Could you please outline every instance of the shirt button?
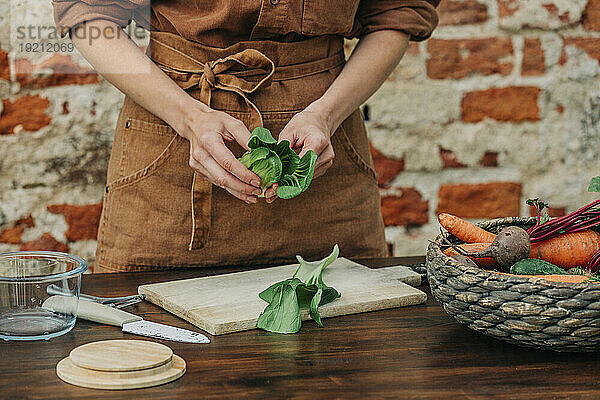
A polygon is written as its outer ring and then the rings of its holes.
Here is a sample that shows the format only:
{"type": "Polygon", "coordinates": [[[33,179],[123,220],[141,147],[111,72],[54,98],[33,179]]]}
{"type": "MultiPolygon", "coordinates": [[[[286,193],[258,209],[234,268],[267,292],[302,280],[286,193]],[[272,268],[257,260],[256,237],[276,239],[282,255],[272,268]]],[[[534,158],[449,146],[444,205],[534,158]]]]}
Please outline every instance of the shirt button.
{"type": "Polygon", "coordinates": [[[126,121],[125,126],[126,128],[130,128],[131,124],[131,121],[127,120],[129,121],[126,121]]]}
{"type": "Polygon", "coordinates": [[[279,2],[279,0],[270,0],[270,3],[273,5],[277,5],[279,2]]]}

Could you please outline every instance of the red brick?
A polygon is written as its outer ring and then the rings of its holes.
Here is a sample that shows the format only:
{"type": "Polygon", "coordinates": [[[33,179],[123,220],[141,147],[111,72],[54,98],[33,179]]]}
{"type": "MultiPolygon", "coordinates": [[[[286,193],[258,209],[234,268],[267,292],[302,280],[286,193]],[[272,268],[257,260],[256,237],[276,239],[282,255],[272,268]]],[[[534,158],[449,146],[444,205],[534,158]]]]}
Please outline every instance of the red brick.
{"type": "Polygon", "coordinates": [[[55,54],[37,65],[33,65],[28,59],[19,59],[15,60],[15,77],[22,87],[33,88],[41,88],[73,84],[95,84],[99,83],[98,75],[90,69],[75,64],[70,56],[66,55],[55,54]],[[48,69],[53,71],[50,75],[36,76],[35,72],[42,69],[48,69]]]}
{"type": "Polygon", "coordinates": [[[4,135],[13,134],[15,127],[21,125],[24,130],[31,131],[36,131],[49,124],[51,119],[45,112],[49,106],[49,101],[39,95],[31,95],[18,98],[14,103],[5,98],[3,101],[3,111],[0,117],[0,135],[4,135]]]}
{"type": "Polygon", "coordinates": [[[491,218],[511,216],[517,216],[520,214],[521,194],[521,184],[510,182],[492,182],[483,184],[449,184],[441,186],[438,195],[438,200],[437,215],[444,212],[467,218],[491,218]]]}
{"type": "Polygon", "coordinates": [[[8,57],[8,54],[2,50],[0,50],[0,79],[6,80],[10,80],[10,69],[8,57]]]}
{"type": "Polygon", "coordinates": [[[0,232],[0,243],[18,244],[21,243],[22,237],[26,227],[32,227],[36,225],[31,214],[27,216],[22,218],[21,218],[14,222],[13,227],[7,228],[1,231],[0,232]]]}
{"type": "Polygon", "coordinates": [[[524,76],[537,76],[545,74],[545,66],[544,53],[541,44],[541,40],[538,38],[526,38],[524,41],[523,58],[521,74],[524,76]]]}
{"type": "Polygon", "coordinates": [[[17,244],[21,243],[23,233],[25,229],[23,225],[18,225],[13,227],[4,229],[5,230],[0,231],[0,243],[17,244]]]}
{"type": "Polygon", "coordinates": [[[405,158],[399,159],[395,159],[389,158],[380,152],[370,143],[370,150],[374,163],[374,167],[378,177],[378,183],[380,186],[384,186],[390,182],[396,175],[404,170],[405,166],[405,158]]]}
{"type": "MultiPolygon", "coordinates": [[[[595,59],[600,62],[600,38],[586,38],[579,37],[575,38],[563,38],[564,46],[572,45],[586,52],[590,57],[595,59]]],[[[564,47],[559,60],[559,65],[564,65],[567,60],[566,52],[565,52],[564,47]]]]}
{"type": "Polygon", "coordinates": [[[28,216],[21,218],[14,223],[15,226],[20,225],[22,225],[28,227],[33,227],[35,226],[35,222],[31,214],[28,215],[28,216]]]}
{"type": "Polygon", "coordinates": [[[29,242],[23,243],[20,247],[20,251],[49,251],[68,252],[70,248],[65,244],[57,240],[49,233],[44,233],[41,237],[35,240],[29,242]]]}
{"type": "Polygon", "coordinates": [[[590,31],[600,31],[600,0],[588,0],[583,16],[583,26],[585,30],[590,31]]]}
{"type": "Polygon", "coordinates": [[[96,239],[102,208],[102,202],[97,204],[79,205],[70,205],[66,204],[54,205],[49,205],[47,208],[49,212],[56,214],[64,215],[68,228],[65,235],[69,241],[73,241],[89,239],[96,239]]]}
{"type": "Polygon", "coordinates": [[[430,39],[427,45],[429,56],[426,67],[428,76],[433,79],[462,78],[477,73],[485,75],[497,74],[504,75],[510,74],[513,68],[513,62],[505,59],[512,58],[513,52],[512,40],[508,38],[491,38],[485,39],[442,40],[438,39],[430,39]]]}
{"type": "Polygon", "coordinates": [[[565,53],[564,47],[561,53],[558,61],[558,65],[562,65],[561,66],[566,64],[567,60],[566,51],[565,53]]]}
{"type": "Polygon", "coordinates": [[[416,190],[412,188],[402,188],[402,196],[386,196],[382,198],[382,206],[381,210],[384,223],[387,226],[406,226],[423,225],[429,223],[429,217],[428,212],[429,206],[428,201],[423,200],[421,194],[416,190]]]}
{"type": "Polygon", "coordinates": [[[453,151],[439,147],[439,154],[443,164],[443,169],[459,168],[463,168],[467,166],[459,161],[453,151]]]}
{"type": "MultiPolygon", "coordinates": [[[[551,217],[561,217],[566,215],[566,208],[564,207],[551,207],[543,209],[545,210],[542,211],[545,212],[551,217]]],[[[530,216],[536,216],[536,211],[535,207],[531,206],[529,206],[529,210],[530,216]]]]}
{"type": "Polygon", "coordinates": [[[479,162],[479,165],[485,167],[497,167],[498,165],[498,152],[488,151],[486,151],[479,162]]]}
{"type": "Polygon", "coordinates": [[[542,4],[542,8],[543,6],[550,14],[558,16],[559,20],[565,22],[569,21],[569,12],[567,11],[562,14],[559,15],[559,11],[558,7],[554,4],[550,3],[545,3],[547,4],[542,4]]]}
{"type": "Polygon", "coordinates": [[[485,22],[487,19],[487,7],[486,5],[474,0],[461,1],[449,0],[443,0],[438,7],[439,21],[439,25],[461,25],[485,22]]]}
{"type": "Polygon", "coordinates": [[[540,112],[538,104],[538,99],[541,89],[534,87],[508,87],[504,88],[494,88],[466,93],[462,100],[462,121],[467,122],[479,122],[486,118],[490,118],[500,121],[510,121],[514,122],[531,121],[536,121],[540,120],[540,112]]]}
{"type": "Polygon", "coordinates": [[[501,18],[513,15],[519,10],[518,1],[516,0],[498,0],[499,16],[501,18]]]}

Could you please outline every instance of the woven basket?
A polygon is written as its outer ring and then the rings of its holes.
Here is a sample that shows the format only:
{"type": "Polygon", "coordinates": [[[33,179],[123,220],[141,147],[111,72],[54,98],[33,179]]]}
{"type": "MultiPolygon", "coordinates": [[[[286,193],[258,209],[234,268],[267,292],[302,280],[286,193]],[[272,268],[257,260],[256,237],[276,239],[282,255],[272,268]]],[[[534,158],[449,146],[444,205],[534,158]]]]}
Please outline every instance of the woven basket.
{"type": "MultiPolygon", "coordinates": [[[[568,283],[548,281],[537,278],[529,278],[506,275],[478,268],[466,266],[443,254],[439,245],[430,243],[427,253],[427,274],[432,293],[447,313],[461,323],[472,329],[501,340],[521,346],[565,352],[589,352],[600,351],[600,284],[588,283],[568,283]]],[[[482,228],[496,233],[505,226],[514,225],[526,228],[534,224],[535,218],[511,217],[487,221],[479,224],[482,228]]],[[[439,236],[437,242],[444,236],[455,243],[461,243],[453,236],[446,233],[439,236]]]]}

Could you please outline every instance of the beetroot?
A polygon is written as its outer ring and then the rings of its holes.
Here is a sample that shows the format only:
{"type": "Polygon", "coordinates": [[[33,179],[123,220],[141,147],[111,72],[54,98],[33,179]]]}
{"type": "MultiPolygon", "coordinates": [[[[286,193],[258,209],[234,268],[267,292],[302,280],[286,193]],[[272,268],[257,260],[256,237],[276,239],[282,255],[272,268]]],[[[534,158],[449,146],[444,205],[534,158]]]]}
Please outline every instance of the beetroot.
{"type": "Polygon", "coordinates": [[[471,253],[466,252],[457,246],[452,246],[458,253],[468,257],[476,258],[491,257],[495,260],[498,265],[507,269],[519,260],[528,258],[531,250],[531,244],[529,236],[525,230],[516,226],[509,226],[501,230],[487,249],[479,252],[471,253]]]}

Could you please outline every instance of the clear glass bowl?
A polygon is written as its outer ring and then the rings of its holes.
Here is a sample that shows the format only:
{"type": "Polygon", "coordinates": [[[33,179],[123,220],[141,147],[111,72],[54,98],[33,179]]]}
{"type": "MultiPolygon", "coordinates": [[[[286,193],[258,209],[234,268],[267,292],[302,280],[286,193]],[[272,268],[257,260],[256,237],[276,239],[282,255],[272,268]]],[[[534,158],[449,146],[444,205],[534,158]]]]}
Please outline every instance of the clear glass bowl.
{"type": "Polygon", "coordinates": [[[69,332],[75,324],[80,291],[82,274],[87,268],[86,262],[78,257],[63,253],[39,251],[22,251],[16,252],[0,253],[0,339],[9,340],[30,340],[49,339],[69,332]],[[44,306],[44,302],[51,296],[46,292],[49,285],[56,285],[62,289],[61,299],[69,304],[68,312],[63,313],[56,312],[44,306]]]}

